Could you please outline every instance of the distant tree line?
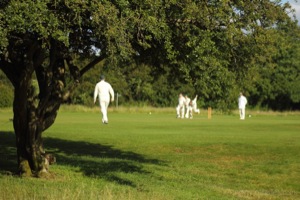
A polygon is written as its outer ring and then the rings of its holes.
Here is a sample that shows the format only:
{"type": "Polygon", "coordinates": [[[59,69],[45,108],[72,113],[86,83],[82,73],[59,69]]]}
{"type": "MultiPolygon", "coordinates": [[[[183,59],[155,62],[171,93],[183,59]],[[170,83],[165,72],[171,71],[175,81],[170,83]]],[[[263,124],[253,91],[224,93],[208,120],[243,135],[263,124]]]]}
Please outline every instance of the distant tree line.
{"type": "MultiPolygon", "coordinates": [[[[236,53],[244,54],[245,58],[239,58],[240,60],[235,60],[231,65],[219,64],[225,56],[219,52],[215,58],[199,57],[196,52],[191,52],[192,56],[187,56],[181,61],[175,64],[156,63],[150,64],[141,60],[133,60],[129,62],[115,64],[113,60],[108,60],[101,62],[94,68],[87,72],[87,75],[81,78],[80,84],[66,103],[71,104],[78,104],[88,106],[93,104],[92,99],[94,87],[99,80],[100,74],[105,74],[108,80],[114,87],[116,94],[120,94],[119,104],[124,106],[143,105],[159,107],[176,107],[178,94],[181,93],[186,94],[192,98],[197,94],[199,95],[198,106],[205,107],[211,106],[218,109],[225,110],[235,109],[237,98],[239,91],[244,92],[248,99],[250,107],[255,108],[278,110],[300,110],[300,28],[277,27],[267,31],[268,35],[259,38],[263,44],[258,47],[252,48],[246,43],[235,48],[241,48],[247,52],[240,51],[236,53]],[[254,54],[255,58],[248,58],[250,54],[254,54]],[[210,62],[211,58],[215,62],[215,66],[210,62]],[[240,59],[245,59],[248,63],[244,63],[240,59]]],[[[0,70],[0,107],[8,107],[12,105],[13,97],[13,88],[2,72],[0,70]]],[[[84,59],[78,59],[76,64],[84,66],[88,61],[84,59]]],[[[216,44],[220,44],[214,42],[214,48],[222,48],[216,44]]],[[[202,52],[211,50],[197,49],[202,52]]],[[[152,59],[150,53],[147,59],[152,59]]],[[[213,56],[211,53],[204,56],[213,56]]],[[[222,52],[225,54],[229,52],[222,52]]]]}

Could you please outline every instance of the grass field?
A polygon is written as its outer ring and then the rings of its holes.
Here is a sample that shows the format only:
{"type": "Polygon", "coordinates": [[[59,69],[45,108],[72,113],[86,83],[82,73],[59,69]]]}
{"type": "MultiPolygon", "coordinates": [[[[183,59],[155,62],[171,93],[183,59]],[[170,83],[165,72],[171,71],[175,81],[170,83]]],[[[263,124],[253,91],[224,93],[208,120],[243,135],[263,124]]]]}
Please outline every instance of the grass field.
{"type": "Polygon", "coordinates": [[[212,119],[207,119],[207,114],[203,112],[192,119],[175,119],[174,108],[163,112],[157,109],[109,110],[109,125],[102,125],[100,114],[96,110],[68,109],[62,108],[54,125],[44,133],[44,142],[46,151],[55,154],[58,162],[50,167],[51,175],[50,179],[24,178],[19,178],[11,174],[16,170],[16,157],[15,140],[11,121],[12,115],[11,110],[0,110],[0,199],[44,199],[53,199],[71,200],[75,199],[132,200],[178,200],[207,199],[238,199],[291,200],[300,199],[300,113],[268,113],[250,112],[252,117],[240,122],[236,113],[229,115],[213,114],[212,119]]]}

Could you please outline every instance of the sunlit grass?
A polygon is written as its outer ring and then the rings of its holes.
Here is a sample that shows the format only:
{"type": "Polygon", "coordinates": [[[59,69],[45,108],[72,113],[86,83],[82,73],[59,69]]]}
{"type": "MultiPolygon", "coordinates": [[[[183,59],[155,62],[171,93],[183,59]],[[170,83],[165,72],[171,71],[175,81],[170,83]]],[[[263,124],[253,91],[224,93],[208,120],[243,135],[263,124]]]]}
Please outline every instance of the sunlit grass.
{"type": "Polygon", "coordinates": [[[98,106],[91,108],[64,106],[60,111],[55,124],[43,134],[46,151],[55,154],[58,162],[50,168],[52,176],[48,179],[38,179],[34,178],[22,179],[11,175],[10,169],[15,169],[16,163],[12,122],[8,120],[11,116],[10,111],[0,111],[0,187],[0,199],[162,199],[292,199],[300,199],[300,194],[300,150],[300,115],[296,113],[260,113],[252,111],[248,111],[252,115],[244,121],[238,120],[238,115],[234,112],[230,115],[222,115],[218,112],[209,120],[204,109],[192,119],[176,119],[174,109],[132,108],[109,109],[109,125],[102,125],[101,118],[98,106]]]}

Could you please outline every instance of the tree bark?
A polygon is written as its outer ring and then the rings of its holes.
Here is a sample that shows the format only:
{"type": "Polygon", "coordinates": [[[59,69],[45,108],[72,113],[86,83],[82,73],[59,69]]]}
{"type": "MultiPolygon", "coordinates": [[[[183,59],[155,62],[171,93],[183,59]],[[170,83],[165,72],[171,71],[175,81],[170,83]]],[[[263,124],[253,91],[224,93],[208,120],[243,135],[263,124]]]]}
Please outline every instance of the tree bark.
{"type": "Polygon", "coordinates": [[[27,71],[20,80],[21,80],[18,85],[15,85],[14,100],[13,106],[14,118],[13,122],[16,138],[17,156],[18,160],[19,172],[22,175],[26,176],[30,176],[44,170],[45,166],[43,165],[44,161],[43,154],[43,146],[41,134],[42,133],[41,124],[36,112],[36,108],[34,104],[34,89],[31,85],[31,76],[32,72],[27,71]]]}

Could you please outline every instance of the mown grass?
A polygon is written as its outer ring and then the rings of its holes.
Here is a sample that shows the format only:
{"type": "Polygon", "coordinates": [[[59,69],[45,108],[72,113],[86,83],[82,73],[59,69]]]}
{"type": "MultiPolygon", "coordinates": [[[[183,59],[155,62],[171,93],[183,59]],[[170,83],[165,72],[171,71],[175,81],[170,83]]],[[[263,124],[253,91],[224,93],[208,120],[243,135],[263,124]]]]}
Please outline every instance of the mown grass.
{"type": "Polygon", "coordinates": [[[27,178],[19,178],[10,173],[16,170],[16,161],[12,123],[9,119],[12,115],[10,110],[0,110],[0,199],[131,199],[175,199],[281,199],[300,199],[300,115],[296,113],[260,113],[254,110],[245,121],[240,121],[236,113],[229,115],[213,114],[212,119],[208,119],[204,110],[200,115],[195,115],[194,119],[175,119],[174,109],[128,108],[111,109],[109,113],[109,125],[102,125],[99,110],[95,108],[62,107],[55,124],[44,133],[44,144],[47,151],[56,155],[57,163],[51,166],[51,177],[47,179],[27,178]]]}

